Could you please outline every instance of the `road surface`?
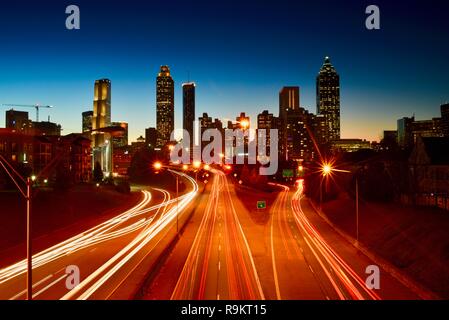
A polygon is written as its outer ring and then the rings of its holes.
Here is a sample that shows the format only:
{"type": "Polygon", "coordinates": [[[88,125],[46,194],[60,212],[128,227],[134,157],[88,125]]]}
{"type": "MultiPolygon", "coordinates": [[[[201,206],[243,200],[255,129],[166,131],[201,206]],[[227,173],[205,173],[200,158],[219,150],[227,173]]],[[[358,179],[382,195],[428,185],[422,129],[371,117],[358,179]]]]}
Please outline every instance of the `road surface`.
{"type": "MultiPolygon", "coordinates": [[[[109,220],[95,227],[56,245],[33,256],[33,299],[104,299],[113,298],[116,291],[120,289],[133,272],[169,233],[176,229],[176,216],[190,203],[197,193],[198,186],[194,180],[185,174],[178,173],[192,183],[192,190],[176,199],[172,199],[170,193],[161,189],[153,189],[152,193],[162,193],[162,202],[152,204],[152,194],[148,191],[142,191],[142,199],[136,206],[109,220]],[[67,267],[76,266],[80,272],[80,283],[74,288],[70,288],[71,280],[67,267]]],[[[24,299],[26,295],[26,261],[24,260],[0,270],[0,299],[24,299]]]]}

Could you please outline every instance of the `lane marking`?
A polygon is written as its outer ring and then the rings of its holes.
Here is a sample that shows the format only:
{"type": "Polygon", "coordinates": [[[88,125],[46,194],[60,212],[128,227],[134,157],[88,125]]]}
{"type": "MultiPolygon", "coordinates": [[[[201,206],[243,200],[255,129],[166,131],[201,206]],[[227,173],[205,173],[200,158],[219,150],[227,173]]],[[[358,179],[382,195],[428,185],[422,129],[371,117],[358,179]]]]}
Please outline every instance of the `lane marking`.
{"type": "MultiPolygon", "coordinates": [[[[47,276],[46,277],[39,281],[34,284],[33,284],[32,288],[34,288],[41,284],[42,283],[46,281],[54,276],[53,274],[47,276]]],[[[19,297],[27,292],[27,290],[25,289],[8,300],[15,300],[19,297]]]]}
{"type": "Polygon", "coordinates": [[[62,280],[69,275],[67,274],[65,274],[63,275],[45,287],[39,291],[35,294],[34,293],[33,298],[37,297],[39,295],[57,283],[62,280]]]}

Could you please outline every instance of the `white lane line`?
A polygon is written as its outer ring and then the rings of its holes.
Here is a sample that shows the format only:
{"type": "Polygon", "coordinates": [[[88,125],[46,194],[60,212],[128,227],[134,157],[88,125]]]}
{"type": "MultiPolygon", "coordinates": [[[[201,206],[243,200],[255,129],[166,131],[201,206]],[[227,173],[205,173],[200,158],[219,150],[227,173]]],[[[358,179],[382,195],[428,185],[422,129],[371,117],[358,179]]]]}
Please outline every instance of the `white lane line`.
{"type": "Polygon", "coordinates": [[[220,272],[221,268],[221,263],[219,260],[218,265],[218,269],[220,272]]]}
{"type": "Polygon", "coordinates": [[[279,284],[277,270],[275,258],[274,245],[274,239],[273,228],[274,222],[274,218],[272,215],[271,222],[271,237],[270,235],[271,241],[271,248],[272,262],[274,279],[276,292],[276,296],[278,300],[281,300],[281,297],[279,284]]]}
{"type": "Polygon", "coordinates": [[[37,297],[39,295],[57,283],[69,275],[67,274],[65,274],[63,275],[56,280],[51,283],[39,291],[35,294],[34,293],[33,298],[37,297]]]}
{"type": "Polygon", "coordinates": [[[311,265],[309,265],[309,269],[310,269],[313,274],[314,272],[314,271],[311,265]]]}
{"type": "MultiPolygon", "coordinates": [[[[33,285],[32,287],[34,288],[44,282],[53,277],[53,274],[47,276],[46,277],[39,281],[34,284],[33,285]]],[[[25,289],[8,300],[14,300],[16,299],[27,292],[27,290],[25,289]]]]}

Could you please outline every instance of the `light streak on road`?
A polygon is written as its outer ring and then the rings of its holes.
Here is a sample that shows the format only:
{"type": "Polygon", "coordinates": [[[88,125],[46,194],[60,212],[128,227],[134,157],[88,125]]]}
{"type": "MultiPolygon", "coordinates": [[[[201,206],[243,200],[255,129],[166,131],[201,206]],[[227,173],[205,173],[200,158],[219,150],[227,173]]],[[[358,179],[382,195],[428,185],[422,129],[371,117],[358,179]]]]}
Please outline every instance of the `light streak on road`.
{"type": "Polygon", "coordinates": [[[374,291],[367,288],[364,281],[335,251],[320,234],[316,228],[311,223],[304,213],[301,206],[301,201],[303,198],[302,189],[300,188],[295,193],[291,201],[291,206],[293,210],[295,220],[298,227],[302,232],[306,243],[316,258],[338,295],[340,299],[346,299],[346,296],[338,285],[337,282],[342,284],[352,299],[364,300],[366,298],[377,300],[381,299],[374,291]],[[332,275],[327,269],[326,263],[333,270],[332,275]]]}
{"type": "Polygon", "coordinates": [[[149,225],[131,242],[113,257],[91,274],[76,287],[61,298],[63,300],[71,299],[75,298],[81,300],[85,300],[89,298],[101,287],[119,270],[139,252],[151,241],[172,224],[176,219],[176,215],[184,209],[194,198],[198,190],[198,186],[194,179],[185,174],[174,171],[171,171],[189,180],[193,186],[193,191],[179,197],[179,212],[176,206],[173,207],[161,216],[159,220],[154,224],[149,225]]]}
{"type": "MultiPolygon", "coordinates": [[[[138,204],[115,217],[71,238],[38,253],[33,256],[33,270],[40,268],[45,268],[53,262],[59,262],[77,252],[91,246],[97,246],[101,243],[141,231],[125,248],[92,273],[98,276],[103,275],[90,284],[94,277],[89,277],[83,280],[80,285],[65,295],[64,299],[71,298],[80,293],[82,288],[86,292],[78,297],[84,299],[88,298],[118,270],[128,262],[133,256],[166,228],[173,224],[177,212],[175,204],[178,199],[171,199],[170,192],[160,189],[154,189],[163,194],[163,201],[159,204],[148,207],[152,197],[150,192],[142,191],[143,198],[138,204]]],[[[26,260],[19,262],[0,270],[0,287],[19,276],[23,276],[26,271],[26,260]]],[[[192,183],[193,190],[179,197],[179,213],[192,201],[198,190],[198,186],[192,178],[182,173],[175,172],[192,183]]],[[[43,277],[32,286],[39,286],[44,282],[49,280],[57,274],[43,277]]],[[[61,277],[42,289],[38,291],[39,295],[65,277],[61,277]]],[[[22,291],[11,298],[16,299],[22,297],[22,291]]]]}
{"type": "MultiPolygon", "coordinates": [[[[277,269],[276,260],[276,256],[274,246],[274,220],[275,222],[274,214],[279,212],[285,207],[285,203],[288,197],[289,187],[283,185],[271,183],[273,185],[283,188],[282,194],[276,200],[273,204],[272,212],[273,211],[271,220],[270,235],[270,239],[271,253],[273,273],[277,300],[282,300],[277,269]]],[[[282,237],[284,243],[284,247],[286,248],[285,254],[289,255],[289,251],[288,247],[285,243],[285,239],[286,238],[282,237]]],[[[280,223],[278,218],[278,220],[279,227],[281,227],[281,223],[280,223]]]]}
{"type": "Polygon", "coordinates": [[[228,182],[225,175],[221,171],[213,170],[214,176],[209,198],[203,216],[181,273],[172,294],[171,299],[264,299],[264,295],[250,249],[235,209],[228,182]]]}

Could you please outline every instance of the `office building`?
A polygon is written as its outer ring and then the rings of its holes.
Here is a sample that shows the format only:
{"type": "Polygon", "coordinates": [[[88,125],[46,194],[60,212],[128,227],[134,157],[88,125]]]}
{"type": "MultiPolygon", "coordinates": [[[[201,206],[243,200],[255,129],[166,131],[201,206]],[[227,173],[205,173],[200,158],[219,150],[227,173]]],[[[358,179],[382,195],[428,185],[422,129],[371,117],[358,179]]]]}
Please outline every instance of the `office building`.
{"type": "Polygon", "coordinates": [[[340,79],[336,70],[330,61],[329,57],[326,57],[317,77],[316,82],[316,90],[317,114],[324,115],[327,131],[326,129],[325,143],[335,140],[340,140],[340,79]]]}
{"type": "Polygon", "coordinates": [[[112,122],[112,126],[115,127],[120,127],[124,129],[122,130],[124,131],[115,133],[112,138],[113,146],[113,148],[117,148],[127,146],[128,144],[128,123],[126,122],[120,121],[122,122],[112,122]]]}
{"type": "Polygon", "coordinates": [[[29,116],[28,112],[21,111],[17,111],[12,109],[11,110],[7,110],[5,114],[5,128],[11,129],[19,131],[25,131],[29,130],[32,126],[32,122],[29,120],[29,116]]]}
{"type": "Polygon", "coordinates": [[[157,147],[160,148],[164,147],[170,140],[170,136],[174,129],[174,82],[171,76],[169,66],[161,66],[156,81],[156,118],[158,135],[157,140],[157,147]]]}
{"type": "Polygon", "coordinates": [[[183,93],[183,129],[189,133],[190,141],[188,142],[191,158],[193,154],[193,143],[192,145],[194,134],[195,108],[195,83],[191,82],[189,83],[185,83],[182,85],[183,93]]]}
{"type": "Polygon", "coordinates": [[[92,136],[93,168],[96,162],[100,163],[103,172],[108,173],[112,173],[112,153],[110,139],[111,138],[110,134],[101,130],[111,126],[111,81],[106,79],[95,80],[94,93],[92,127],[92,136]]]}

